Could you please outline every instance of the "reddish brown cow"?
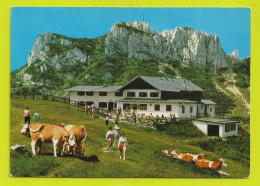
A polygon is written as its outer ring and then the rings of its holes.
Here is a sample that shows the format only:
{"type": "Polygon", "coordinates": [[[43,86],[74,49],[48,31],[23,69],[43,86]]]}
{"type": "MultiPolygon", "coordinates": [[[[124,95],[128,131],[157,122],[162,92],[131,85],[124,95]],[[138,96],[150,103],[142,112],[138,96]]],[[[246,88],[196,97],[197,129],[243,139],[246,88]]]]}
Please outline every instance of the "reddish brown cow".
{"type": "Polygon", "coordinates": [[[218,172],[219,171],[220,171],[223,166],[227,166],[227,164],[223,161],[225,160],[220,159],[217,161],[210,161],[206,159],[198,159],[200,160],[195,160],[195,165],[197,165],[199,167],[204,168],[211,169],[218,172]]]}
{"type": "Polygon", "coordinates": [[[33,156],[36,156],[37,154],[40,150],[41,144],[44,142],[49,143],[53,143],[54,147],[54,156],[57,157],[57,148],[58,146],[61,153],[61,155],[63,155],[64,149],[67,144],[69,136],[69,132],[62,127],[52,124],[46,124],[36,123],[29,126],[27,124],[23,125],[23,129],[19,132],[29,137],[30,135],[32,139],[32,140],[31,144],[33,156]],[[38,145],[38,150],[36,154],[36,152],[35,147],[36,149],[36,145],[38,145]],[[61,150],[62,147],[62,152],[61,150]]]}
{"type": "Polygon", "coordinates": [[[176,150],[175,150],[171,152],[172,156],[176,158],[180,159],[187,162],[193,162],[198,159],[202,159],[203,158],[203,154],[194,155],[187,153],[181,153],[180,151],[176,150]]]}
{"type": "Polygon", "coordinates": [[[84,155],[85,149],[85,142],[87,135],[86,128],[82,125],[79,126],[75,125],[64,125],[64,127],[71,135],[69,141],[69,148],[68,146],[69,152],[71,149],[73,153],[76,153],[76,150],[81,150],[81,151],[84,155]]]}

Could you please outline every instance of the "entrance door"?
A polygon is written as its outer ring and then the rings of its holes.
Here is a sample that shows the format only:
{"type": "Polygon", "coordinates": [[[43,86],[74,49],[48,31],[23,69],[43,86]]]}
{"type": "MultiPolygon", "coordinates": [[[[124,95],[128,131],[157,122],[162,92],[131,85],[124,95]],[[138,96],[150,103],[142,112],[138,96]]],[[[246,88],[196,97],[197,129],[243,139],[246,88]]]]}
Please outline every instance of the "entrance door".
{"type": "Polygon", "coordinates": [[[219,136],[219,125],[208,125],[208,136],[219,136]]]}
{"type": "Polygon", "coordinates": [[[208,113],[207,112],[207,105],[205,105],[205,115],[206,117],[208,113]]]}
{"type": "Polygon", "coordinates": [[[108,110],[110,113],[113,108],[114,102],[109,102],[108,105],[108,110]]]}

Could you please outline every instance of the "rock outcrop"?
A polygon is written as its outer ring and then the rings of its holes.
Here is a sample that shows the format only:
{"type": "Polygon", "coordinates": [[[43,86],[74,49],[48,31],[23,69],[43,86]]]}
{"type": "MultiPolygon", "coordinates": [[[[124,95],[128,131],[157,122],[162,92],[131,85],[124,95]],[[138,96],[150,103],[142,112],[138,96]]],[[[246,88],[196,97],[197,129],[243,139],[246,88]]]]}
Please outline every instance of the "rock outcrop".
{"type": "Polygon", "coordinates": [[[216,34],[210,35],[201,31],[196,31],[189,27],[178,27],[173,30],[166,30],[161,33],[157,33],[157,31],[150,29],[148,23],[135,21],[131,23],[117,23],[111,28],[111,32],[107,34],[105,53],[110,56],[117,54],[121,54],[126,55],[130,58],[139,58],[137,59],[151,58],[163,60],[167,61],[172,60],[177,60],[185,63],[199,65],[213,64],[217,68],[228,67],[228,64],[226,60],[226,55],[221,46],[219,38],[216,34]]]}
{"type": "MultiPolygon", "coordinates": [[[[79,62],[83,63],[87,61],[89,57],[87,53],[82,51],[78,48],[77,49],[77,44],[72,43],[74,42],[69,38],[65,38],[67,37],[57,34],[47,33],[45,33],[38,36],[35,43],[34,42],[33,48],[28,58],[27,64],[27,68],[31,66],[33,64],[38,67],[41,71],[42,72],[46,70],[47,70],[47,66],[51,66],[56,68],[60,68],[63,66],[69,65],[73,65],[79,62]]],[[[90,46],[86,46],[86,48],[88,47],[90,46]]]]}

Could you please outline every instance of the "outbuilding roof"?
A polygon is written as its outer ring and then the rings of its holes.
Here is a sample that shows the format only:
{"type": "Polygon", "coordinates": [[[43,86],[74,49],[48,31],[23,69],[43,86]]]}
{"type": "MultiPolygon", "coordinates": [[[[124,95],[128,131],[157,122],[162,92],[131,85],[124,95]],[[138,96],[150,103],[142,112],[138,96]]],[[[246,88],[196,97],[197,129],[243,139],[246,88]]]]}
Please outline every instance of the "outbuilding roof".
{"type": "Polygon", "coordinates": [[[222,124],[239,123],[239,121],[234,121],[227,119],[213,118],[208,117],[204,118],[194,118],[191,120],[200,121],[209,122],[213,123],[222,124]]]}
{"type": "Polygon", "coordinates": [[[69,92],[76,91],[86,91],[101,92],[114,92],[119,90],[122,86],[78,86],[64,90],[69,92]]]}
{"type": "Polygon", "coordinates": [[[206,99],[201,99],[201,103],[208,105],[211,105],[216,104],[216,103],[210,100],[206,99]]]}
{"type": "Polygon", "coordinates": [[[186,91],[203,91],[201,88],[189,81],[184,79],[178,79],[165,77],[161,77],[143,76],[137,76],[136,78],[131,81],[127,84],[122,87],[123,88],[132,82],[140,78],[155,88],[162,91],[171,91],[175,92],[186,91]]]}

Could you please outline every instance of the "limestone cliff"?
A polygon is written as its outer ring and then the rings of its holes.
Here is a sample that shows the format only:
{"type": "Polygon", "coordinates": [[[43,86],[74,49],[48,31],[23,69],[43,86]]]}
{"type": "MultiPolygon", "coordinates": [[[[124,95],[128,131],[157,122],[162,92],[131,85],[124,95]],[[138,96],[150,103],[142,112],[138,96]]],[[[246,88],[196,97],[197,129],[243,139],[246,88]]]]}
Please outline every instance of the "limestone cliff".
{"type": "Polygon", "coordinates": [[[161,33],[151,29],[147,22],[135,22],[129,23],[117,23],[111,28],[111,32],[107,34],[105,51],[107,55],[111,56],[115,54],[121,54],[126,55],[130,58],[136,58],[140,59],[151,58],[168,61],[171,60],[177,60],[185,63],[199,65],[213,64],[215,68],[228,67],[229,64],[226,59],[226,55],[221,46],[219,38],[216,34],[212,35],[200,31],[196,31],[189,27],[178,27],[173,30],[165,30],[161,33]]]}

